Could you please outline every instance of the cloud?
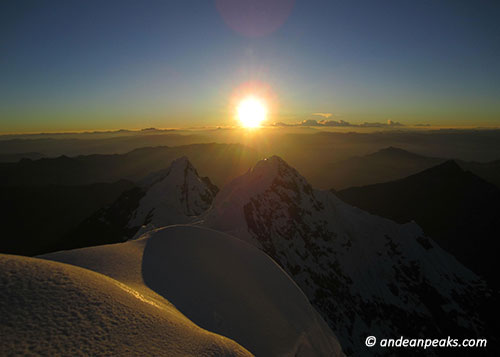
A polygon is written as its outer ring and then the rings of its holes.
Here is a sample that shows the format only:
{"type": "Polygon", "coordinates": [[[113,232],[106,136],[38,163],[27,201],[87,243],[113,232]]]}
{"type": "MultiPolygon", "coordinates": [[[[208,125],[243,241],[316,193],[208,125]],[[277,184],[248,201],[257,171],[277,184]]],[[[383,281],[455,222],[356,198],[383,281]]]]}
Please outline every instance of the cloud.
{"type": "Polygon", "coordinates": [[[404,125],[398,122],[394,122],[393,120],[389,119],[387,121],[387,125],[390,126],[402,126],[404,125]]]}
{"type": "Polygon", "coordinates": [[[329,118],[332,116],[332,113],[328,113],[316,112],[318,113],[314,113],[311,115],[317,116],[321,116],[328,119],[329,118]]]}
{"type": "Polygon", "coordinates": [[[361,124],[353,124],[349,122],[342,120],[322,120],[318,121],[314,119],[307,119],[299,123],[291,124],[284,123],[282,122],[274,123],[273,126],[294,126],[317,127],[358,127],[373,128],[396,127],[401,127],[405,125],[403,124],[389,119],[386,123],[376,122],[365,122],[361,124]]]}
{"type": "Polygon", "coordinates": [[[313,119],[307,119],[309,120],[304,120],[299,124],[297,125],[302,126],[318,126],[339,127],[343,127],[356,126],[352,124],[343,120],[322,120],[318,121],[313,119]]]}
{"type": "Polygon", "coordinates": [[[323,126],[338,127],[345,127],[354,126],[354,125],[346,121],[342,120],[334,121],[336,120],[322,120],[322,121],[317,122],[323,126]]]}
{"type": "Polygon", "coordinates": [[[307,119],[309,120],[304,120],[298,125],[303,126],[321,126],[321,125],[318,121],[311,119],[307,119]]]}
{"type": "Polygon", "coordinates": [[[373,122],[372,123],[368,122],[363,123],[358,125],[358,126],[363,127],[394,127],[405,126],[399,122],[394,122],[394,121],[389,119],[388,121],[387,119],[387,123],[373,122]]]}
{"type": "Polygon", "coordinates": [[[295,124],[290,124],[282,122],[276,122],[271,124],[272,126],[285,127],[298,126],[295,124]]]}

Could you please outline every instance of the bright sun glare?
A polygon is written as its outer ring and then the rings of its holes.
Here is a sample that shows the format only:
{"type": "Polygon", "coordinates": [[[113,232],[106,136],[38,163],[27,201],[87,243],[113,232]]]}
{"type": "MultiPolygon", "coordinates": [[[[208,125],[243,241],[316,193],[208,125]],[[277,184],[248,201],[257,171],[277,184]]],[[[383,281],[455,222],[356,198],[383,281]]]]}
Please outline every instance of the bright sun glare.
{"type": "Polygon", "coordinates": [[[242,100],[238,105],[237,110],[238,118],[242,126],[248,128],[256,128],[260,126],[262,122],[266,119],[267,110],[263,102],[253,97],[249,97],[242,100]]]}

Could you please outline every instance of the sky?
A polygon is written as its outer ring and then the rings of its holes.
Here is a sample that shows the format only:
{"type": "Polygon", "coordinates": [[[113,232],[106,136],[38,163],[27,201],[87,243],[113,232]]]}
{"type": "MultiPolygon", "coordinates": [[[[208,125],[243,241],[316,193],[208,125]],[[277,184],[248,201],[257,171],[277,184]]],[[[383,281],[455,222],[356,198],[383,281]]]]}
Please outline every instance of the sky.
{"type": "Polygon", "coordinates": [[[165,0],[57,0],[45,1],[8,0],[0,2],[0,132],[23,132],[160,127],[192,127],[233,125],[236,102],[247,92],[256,91],[269,104],[269,121],[292,123],[310,119],[326,119],[313,113],[327,113],[329,120],[342,120],[352,123],[397,121],[408,125],[421,124],[456,126],[500,126],[500,2],[480,0],[266,0],[198,0],[169,1],[165,0]]]}

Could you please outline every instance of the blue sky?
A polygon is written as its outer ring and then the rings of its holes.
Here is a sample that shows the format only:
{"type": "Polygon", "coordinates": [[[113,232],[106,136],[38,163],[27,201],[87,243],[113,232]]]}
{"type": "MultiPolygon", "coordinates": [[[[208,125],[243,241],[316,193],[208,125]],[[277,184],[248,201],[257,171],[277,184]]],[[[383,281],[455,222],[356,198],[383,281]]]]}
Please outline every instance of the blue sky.
{"type": "MultiPolygon", "coordinates": [[[[354,122],[395,120],[407,123],[429,123],[437,125],[500,125],[500,1],[380,0],[296,1],[284,23],[271,32],[257,37],[236,31],[224,19],[214,1],[118,0],[96,1],[92,0],[36,1],[8,0],[0,3],[0,131],[70,130],[157,127],[182,127],[232,124],[231,94],[246,81],[258,81],[271,87],[277,102],[271,118],[276,121],[295,121],[310,118],[313,112],[333,113],[332,118],[354,122]]],[[[274,0],[280,6],[291,0],[274,0]]]]}

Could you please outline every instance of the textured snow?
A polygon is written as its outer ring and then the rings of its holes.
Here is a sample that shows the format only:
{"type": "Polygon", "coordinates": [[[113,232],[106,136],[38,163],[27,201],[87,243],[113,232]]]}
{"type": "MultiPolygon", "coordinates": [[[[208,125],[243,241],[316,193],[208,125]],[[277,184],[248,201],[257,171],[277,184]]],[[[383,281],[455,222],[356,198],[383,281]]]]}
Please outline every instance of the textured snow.
{"type": "Polygon", "coordinates": [[[145,233],[142,238],[125,243],[52,253],[42,257],[76,265],[104,274],[130,287],[151,301],[168,301],[200,327],[233,339],[257,356],[339,356],[343,354],[334,334],[310,304],[307,298],[283,270],[264,253],[252,246],[228,235],[204,228],[189,226],[173,226],[145,233]]]}
{"type": "Polygon", "coordinates": [[[100,274],[78,267],[40,259],[0,254],[0,356],[26,355],[107,356],[127,355],[150,356],[250,356],[251,354],[233,341],[200,328],[194,324],[163,299],[152,299],[127,285],[100,274]]]}
{"type": "Polygon", "coordinates": [[[425,236],[419,226],[414,223],[401,225],[350,206],[339,200],[332,192],[314,190],[298,172],[277,156],[258,162],[254,168],[224,187],[216,197],[212,206],[198,224],[229,233],[261,249],[268,254],[290,274],[334,330],[346,352],[356,355],[367,352],[362,342],[366,336],[397,336],[405,333],[419,333],[418,329],[428,329],[429,333],[443,333],[436,324],[436,313],[447,317],[447,324],[476,331],[482,327],[477,318],[477,312],[470,308],[470,301],[487,294],[485,283],[429,238],[425,236]],[[404,320],[414,320],[413,326],[405,327],[404,320]]]}

